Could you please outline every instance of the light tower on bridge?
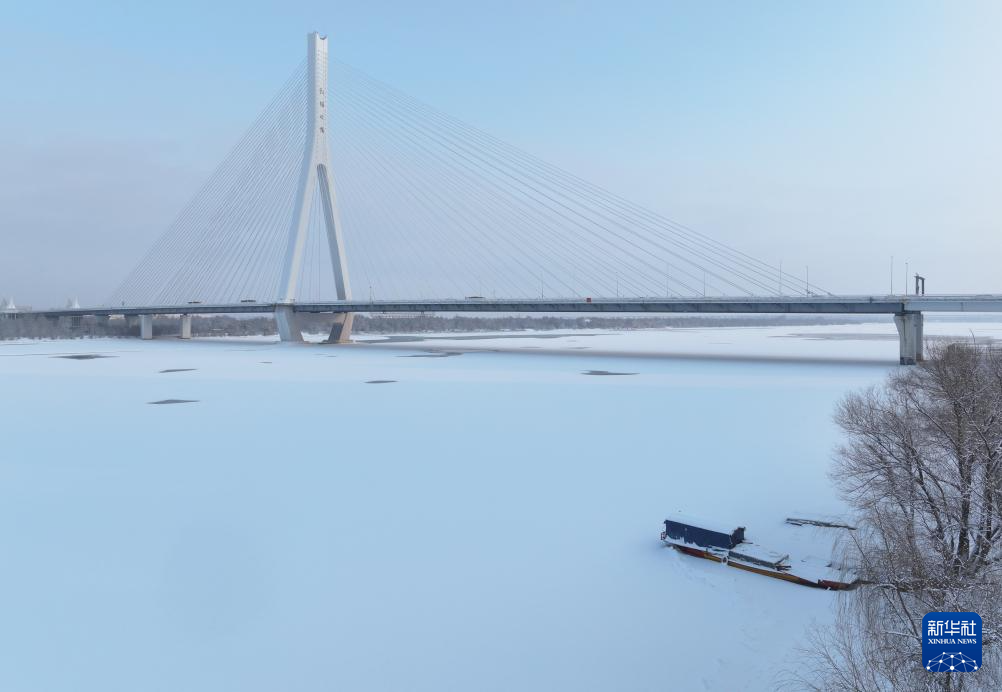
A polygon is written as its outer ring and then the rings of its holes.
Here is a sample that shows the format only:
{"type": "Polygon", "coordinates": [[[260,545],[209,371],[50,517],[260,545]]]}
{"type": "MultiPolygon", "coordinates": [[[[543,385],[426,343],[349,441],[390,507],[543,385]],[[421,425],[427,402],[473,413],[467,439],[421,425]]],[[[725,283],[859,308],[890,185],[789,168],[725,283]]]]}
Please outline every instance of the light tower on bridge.
{"type": "MultiPolygon", "coordinates": [[[[279,306],[276,311],[276,320],[281,341],[303,341],[293,307],[304,253],[314,195],[318,192],[334,276],[337,300],[350,300],[351,296],[341,224],[332,177],[327,133],[328,75],[328,39],[316,32],[308,34],[308,75],[307,79],[308,119],[306,142],[280,287],[279,306]]],[[[337,343],[349,341],[353,315],[349,313],[336,314],[329,341],[337,343]]]]}

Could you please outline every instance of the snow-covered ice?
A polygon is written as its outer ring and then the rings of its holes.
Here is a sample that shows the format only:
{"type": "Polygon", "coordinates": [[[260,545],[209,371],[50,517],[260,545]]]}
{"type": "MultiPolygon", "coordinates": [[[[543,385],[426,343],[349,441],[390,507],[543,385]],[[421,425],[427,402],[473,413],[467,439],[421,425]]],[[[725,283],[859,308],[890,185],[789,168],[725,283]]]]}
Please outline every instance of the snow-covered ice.
{"type": "MultiPolygon", "coordinates": [[[[826,476],[837,435],[830,414],[844,392],[877,382],[897,366],[897,342],[890,321],[877,325],[507,334],[491,339],[446,335],[430,340],[345,346],[283,345],[268,339],[0,342],[0,690],[268,690],[770,690],[812,622],[830,622],[833,594],[730,569],[668,550],[658,540],[662,519],[676,510],[746,527],[749,540],[790,553],[790,535],[809,536],[811,530],[782,524],[792,507],[833,515],[844,511],[826,476]],[[613,377],[585,376],[587,370],[635,374],[613,377]]],[[[1001,337],[1000,324],[927,324],[926,332],[1001,337]]]]}

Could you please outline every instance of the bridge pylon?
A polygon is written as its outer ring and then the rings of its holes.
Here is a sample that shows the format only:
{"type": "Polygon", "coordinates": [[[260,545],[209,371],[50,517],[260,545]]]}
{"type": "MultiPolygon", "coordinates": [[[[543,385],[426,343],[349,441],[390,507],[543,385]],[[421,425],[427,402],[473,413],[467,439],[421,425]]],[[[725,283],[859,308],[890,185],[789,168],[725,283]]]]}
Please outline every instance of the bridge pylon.
{"type": "MultiPolygon", "coordinates": [[[[308,122],[306,142],[280,287],[279,305],[275,315],[281,341],[303,341],[293,306],[302,265],[314,195],[319,192],[322,213],[333,270],[337,300],[351,300],[351,294],[341,224],[331,171],[328,138],[328,39],[316,32],[308,34],[308,122]]],[[[349,342],[353,315],[349,312],[337,316],[329,339],[331,343],[349,342]]]]}
{"type": "Polygon", "coordinates": [[[914,311],[906,311],[895,314],[894,319],[895,325],[899,334],[899,349],[900,357],[899,361],[901,365],[914,365],[924,360],[924,317],[922,312],[914,311]]]}

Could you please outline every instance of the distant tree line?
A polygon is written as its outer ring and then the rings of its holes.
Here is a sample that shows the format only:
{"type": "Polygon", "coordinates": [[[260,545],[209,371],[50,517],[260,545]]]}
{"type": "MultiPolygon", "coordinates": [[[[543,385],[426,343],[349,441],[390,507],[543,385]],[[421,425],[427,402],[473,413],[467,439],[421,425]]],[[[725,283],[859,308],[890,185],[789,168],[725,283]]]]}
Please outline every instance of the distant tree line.
{"type": "MultiPolygon", "coordinates": [[[[827,316],[739,316],[729,317],[696,315],[692,316],[614,316],[610,317],[566,316],[447,316],[428,314],[393,316],[374,314],[357,314],[353,327],[356,333],[387,334],[532,330],[607,329],[629,330],[680,327],[799,326],[857,323],[862,320],[853,317],[839,318],[827,316]]],[[[86,337],[137,337],[139,333],[138,318],[70,317],[51,318],[35,315],[19,315],[13,318],[0,319],[0,340],[24,338],[41,339],[66,339],[86,337]]],[[[192,316],[192,336],[251,336],[274,335],[277,329],[271,316],[237,317],[226,315],[192,316]]],[[[324,333],[330,331],[333,315],[316,314],[299,314],[301,328],[308,333],[324,333]]],[[[154,336],[177,336],[180,332],[180,318],[175,316],[157,316],[154,320],[154,336]]]]}
{"type": "Polygon", "coordinates": [[[524,330],[603,329],[645,329],[675,327],[752,326],[787,325],[812,325],[854,323],[859,320],[816,316],[755,315],[726,317],[697,315],[689,316],[613,316],[609,317],[575,316],[480,316],[419,314],[414,315],[391,317],[376,315],[357,315],[354,322],[356,331],[367,333],[462,332],[524,330]]]}
{"type": "MultiPolygon", "coordinates": [[[[20,315],[15,318],[0,319],[0,340],[25,338],[36,339],[68,339],[86,337],[139,337],[139,318],[111,319],[106,317],[54,318],[31,315],[20,315]]],[[[236,318],[229,316],[192,316],[192,331],[194,336],[240,336],[270,334],[277,333],[272,318],[236,318]]],[[[180,334],[180,317],[163,316],[154,318],[153,329],[155,336],[176,336],[180,334]]]]}

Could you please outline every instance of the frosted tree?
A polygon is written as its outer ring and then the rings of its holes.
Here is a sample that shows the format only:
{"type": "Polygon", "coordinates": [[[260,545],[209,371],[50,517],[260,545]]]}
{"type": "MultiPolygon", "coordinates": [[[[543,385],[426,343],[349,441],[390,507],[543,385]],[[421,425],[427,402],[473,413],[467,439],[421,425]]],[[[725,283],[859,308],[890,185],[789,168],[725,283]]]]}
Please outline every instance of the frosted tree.
{"type": "Polygon", "coordinates": [[[796,673],[794,687],[818,690],[1002,690],[1000,644],[996,628],[1002,612],[1002,350],[972,344],[932,347],[927,363],[892,374],[884,386],[849,395],[839,405],[834,418],[847,437],[837,452],[832,476],[842,494],[853,509],[860,527],[844,544],[845,559],[857,569],[864,585],[840,597],[835,626],[815,632],[808,654],[810,673],[796,673]],[[984,664],[976,673],[929,673],[921,666],[922,618],[929,611],[975,611],[983,617],[984,664]]]}

